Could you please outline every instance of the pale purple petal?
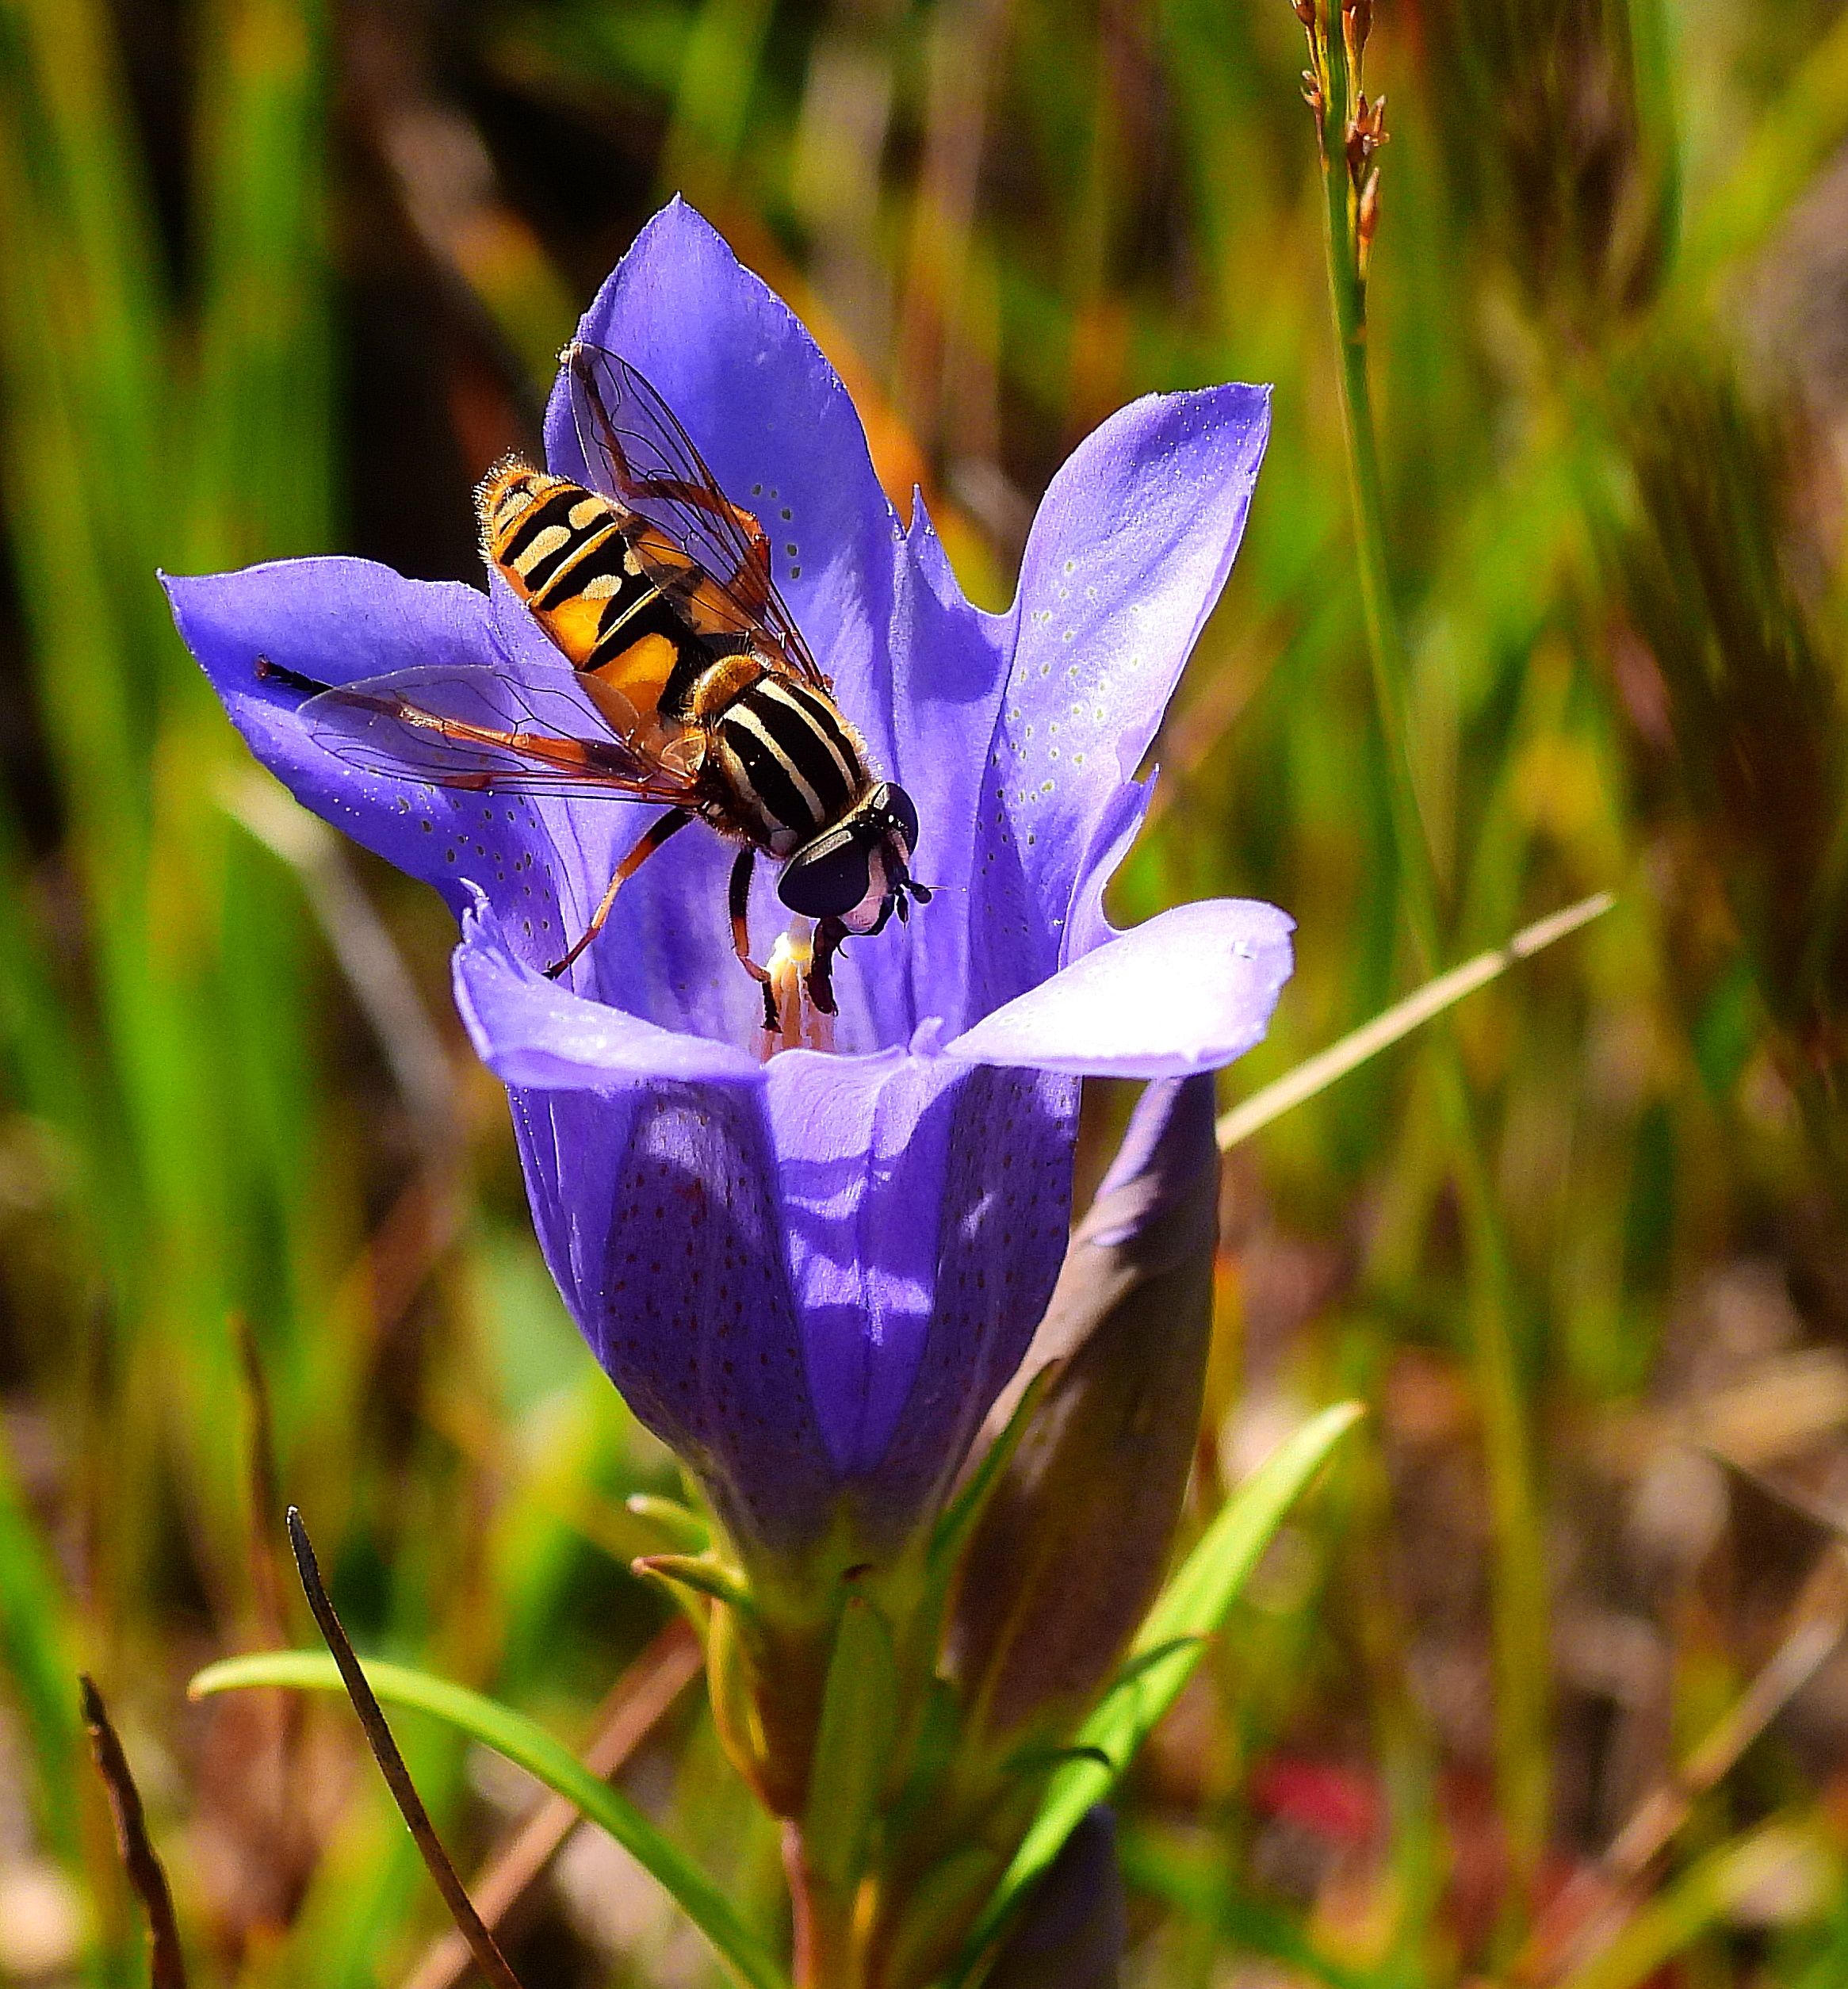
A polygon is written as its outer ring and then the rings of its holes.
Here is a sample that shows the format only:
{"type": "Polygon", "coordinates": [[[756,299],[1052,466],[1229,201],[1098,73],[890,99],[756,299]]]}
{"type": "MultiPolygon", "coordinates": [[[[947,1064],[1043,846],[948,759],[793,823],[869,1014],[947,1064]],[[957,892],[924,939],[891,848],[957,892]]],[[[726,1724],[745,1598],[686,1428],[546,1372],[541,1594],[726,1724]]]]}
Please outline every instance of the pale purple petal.
{"type": "MultiPolygon", "coordinates": [[[[729,499],[756,512],[773,542],[775,579],[849,714],[884,762],[890,762],[890,678],[885,652],[898,523],[875,475],[859,416],[838,376],[788,306],[737,260],[724,239],[691,208],[676,200],[651,220],[580,322],[579,337],[620,354],[642,373],[687,430],[729,499]]],[[[577,481],[597,482],[578,440],[562,375],[547,410],[546,441],[549,466],[577,481]]]]}
{"type": "Polygon", "coordinates": [[[802,1312],[812,1387],[834,1465],[844,1476],[864,1476],[882,1460],[911,1387],[933,1310],[947,1147],[961,1066],[892,1051],[878,1058],[843,1058],[798,1050],[772,1060],[767,1102],[795,1288],[802,1312]]]}
{"type": "Polygon", "coordinates": [[[1148,1078],[1215,1069],[1242,1055],[1261,1040],[1291,965],[1291,919],[1275,907],[1258,901],[1213,900],[1177,907],[1110,940],[983,1019],[945,1047],[945,1055],[964,1060],[1083,1074],[1148,1078]]]}
{"type": "Polygon", "coordinates": [[[756,1089],[668,1082],[609,1091],[513,1089],[510,1094],[521,1154],[546,1261],[591,1349],[639,1417],[698,1472],[733,1537],[748,1552],[796,1553],[826,1532],[844,1493],[817,1424],[802,1338],[787,1278],[772,1156],[756,1089]]]}
{"type": "MultiPolygon", "coordinates": [[[[859,417],[841,382],[804,327],[694,210],[677,201],[652,220],[580,322],[579,336],[618,352],[642,372],[687,428],[729,497],[756,508],[775,545],[775,579],[849,718],[864,736],[875,768],[910,790],[923,823],[917,874],[944,889],[933,916],[848,949],[837,974],[842,1047],[863,1051],[904,1043],[928,1015],[960,1027],[966,1013],[970,834],[1014,638],[1011,622],[977,611],[962,598],[920,502],[905,533],[877,480],[859,417]]],[[[561,380],[548,411],[547,458],[559,473],[592,481],[561,380]]],[[[634,1007],[658,978],[641,965],[613,970],[604,996],[634,1007]]],[[[782,920],[767,879],[752,925],[764,951],[782,920]]],[[[637,895],[657,910],[675,885],[660,876],[637,895]]],[[[700,862],[677,845],[663,859],[671,878],[700,862]]],[[[714,947],[701,928],[699,964],[706,966],[714,947]]],[[[745,990],[729,989],[727,1008],[740,1008],[745,990]]]]}
{"type": "Polygon", "coordinates": [[[988,759],[978,833],[976,902],[971,906],[973,1016],[1031,988],[1104,936],[1091,919],[1073,927],[1081,891],[1101,855],[1099,836],[1147,751],[1188,655],[1222,587],[1241,537],[1268,431],[1268,390],[1230,386],[1143,400],[1111,417],[1076,450],[1050,487],[1029,538],[1014,615],[1017,634],[1001,718],[988,759]]]}
{"type": "Polygon", "coordinates": [[[649,1079],[761,1084],[764,1070],[752,1054],[732,1042],[673,1031],[576,993],[548,978],[515,954],[497,915],[484,904],[464,914],[462,943],[454,954],[454,991],[458,1009],[482,1059],[508,1084],[539,1088],[593,1088],[649,1079]]]}
{"type": "Polygon", "coordinates": [[[165,579],[178,625],[254,754],[307,806],[409,873],[437,885],[459,917],[477,892],[495,906],[525,957],[542,962],[561,954],[600,893],[619,822],[637,833],[648,817],[625,802],[587,808],[551,798],[468,794],[358,768],[312,739],[300,717],[301,694],[256,671],[257,658],[335,686],[413,669],[521,669],[499,647],[486,595],[457,583],[417,583],[367,560],[330,558],[274,563],[229,574],[165,579]]]}
{"type": "Polygon", "coordinates": [[[896,1539],[905,1514],[931,1511],[948,1488],[993,1402],[1021,1360],[1056,1281],[1069,1231],[1079,1087],[1074,1078],[1026,1070],[976,1067],[958,1088],[945,1157],[933,1312],[897,1426],[863,1498],[896,1539]]]}

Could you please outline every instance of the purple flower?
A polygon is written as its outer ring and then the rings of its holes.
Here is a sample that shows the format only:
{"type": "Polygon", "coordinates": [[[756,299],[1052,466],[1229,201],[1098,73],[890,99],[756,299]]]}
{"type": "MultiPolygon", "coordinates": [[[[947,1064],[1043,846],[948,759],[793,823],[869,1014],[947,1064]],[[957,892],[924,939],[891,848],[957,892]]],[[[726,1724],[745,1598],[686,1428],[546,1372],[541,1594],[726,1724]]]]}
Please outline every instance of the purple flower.
{"type": "MultiPolygon", "coordinates": [[[[179,626],[254,752],[311,808],[444,893],[463,927],[453,967],[457,1004],[480,1054],[507,1083],[540,1239],[567,1305],[633,1409],[697,1470],[744,1551],[799,1552],[838,1523],[859,1556],[890,1551],[935,1504],[1023,1350],[1050,1291],[1066,1241],[1077,1080],[1085,1073],[1150,1077],[1216,1067],[1258,1040],[1291,963],[1287,916],[1248,901],[1190,904],[1117,935],[1100,901],[1146,805],[1135,771],[1238,543],[1268,427],[1265,391],[1238,385],[1140,401],[1108,421],[1054,479],[1027,545],[1016,607],[992,617],[964,600],[920,500],[905,530],[882,494],[847,394],[802,327],[693,210],[677,202],[652,221],[583,319],[580,335],[631,361],[680,417],[731,497],[756,511],[774,537],[776,580],[881,775],[904,782],[922,818],[914,870],[936,895],[908,924],[852,942],[837,965],[837,1054],[798,1048],[759,1061],[758,993],[733,958],[724,904],[730,849],[702,826],[675,838],[624,887],[609,925],[561,982],[540,972],[580,931],[649,814],[626,802],[444,790],[354,767],[312,738],[285,679],[258,677],[255,659],[332,684],[416,667],[492,669],[528,687],[569,683],[564,662],[507,587],[419,583],[351,558],[293,561],[168,583],[179,626]]],[[[550,468],[592,483],[561,388],[546,423],[550,468]]],[[[788,918],[761,863],[750,919],[759,958],[788,918]]]]}

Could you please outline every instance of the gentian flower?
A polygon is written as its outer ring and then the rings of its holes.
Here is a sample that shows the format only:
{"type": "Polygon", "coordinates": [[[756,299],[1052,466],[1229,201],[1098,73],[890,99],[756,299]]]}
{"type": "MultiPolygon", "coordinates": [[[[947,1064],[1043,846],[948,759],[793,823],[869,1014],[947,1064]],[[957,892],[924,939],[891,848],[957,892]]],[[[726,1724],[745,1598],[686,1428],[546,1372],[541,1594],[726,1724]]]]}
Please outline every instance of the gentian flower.
{"type": "MultiPolygon", "coordinates": [[[[893,1555],[939,1502],[1042,1315],[1066,1247],[1077,1080],[1088,1073],[1145,1077],[1213,1069],[1257,1041],[1290,966],[1289,918],[1271,905],[1233,900],[1188,904],[1118,935],[1102,912],[1103,888],[1137,831],[1149,793],[1136,771],[1238,544],[1268,428],[1266,392],[1241,385],[1143,400],[1105,423],[1054,479],[1028,541],[1015,607],[991,616],[963,599],[920,499],[904,526],[882,492],[848,395],[802,325],[693,210],[677,202],[652,220],[583,319],[580,335],[631,361],[679,415],[731,498],[756,510],[775,537],[776,581],[881,772],[910,790],[923,823],[913,868],[935,901],[841,956],[835,1046],[759,1055],[759,998],[733,958],[724,906],[729,849],[702,827],[677,837],[623,889],[607,928],[560,982],[541,970],[582,928],[648,815],[610,800],[460,793],[355,767],[312,738],[285,680],[258,675],[257,657],[330,684],[422,666],[489,666],[515,681],[557,674],[561,659],[507,587],[420,583],[350,557],[294,560],[167,583],[180,629],[252,749],[304,805],[442,893],[461,923],[454,993],[476,1048],[507,1084],[540,1241],[568,1307],[633,1409],[691,1465],[747,1566],[796,1567],[825,1540],[841,1565],[893,1555]]],[[[549,466],[593,483],[561,385],[546,422],[549,466]]],[[[760,954],[786,919],[762,864],[751,917],[760,954]]]]}

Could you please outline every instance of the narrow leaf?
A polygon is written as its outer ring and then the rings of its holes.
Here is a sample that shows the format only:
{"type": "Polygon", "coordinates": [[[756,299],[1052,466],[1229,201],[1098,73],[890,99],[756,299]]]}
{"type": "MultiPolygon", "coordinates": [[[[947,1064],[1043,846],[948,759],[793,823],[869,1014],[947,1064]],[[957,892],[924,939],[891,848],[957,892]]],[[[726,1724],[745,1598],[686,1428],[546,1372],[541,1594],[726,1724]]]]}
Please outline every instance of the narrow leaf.
{"type": "MultiPolygon", "coordinates": [[[[525,1716],[465,1688],[404,1666],[369,1661],[362,1666],[367,1682],[383,1704],[427,1712],[518,1765],[606,1830],[664,1886],[708,1941],[736,1982],[753,1989],[788,1989],[786,1978],[766,1945],[743,1923],[718,1886],[651,1823],[628,1798],[590,1772],[564,1745],[525,1716]]],[[[197,1699],[227,1690],[262,1687],[342,1693],[344,1686],[333,1658],[319,1653],[297,1651],[242,1656],[209,1666],[190,1681],[189,1695],[197,1699]]]]}
{"type": "Polygon", "coordinates": [[[631,1571],[640,1578],[651,1580],[663,1586],[678,1601],[683,1602],[688,1594],[728,1605],[748,1620],[755,1614],[752,1596],[744,1585],[718,1562],[704,1555],[663,1554],[637,1557],[631,1563],[631,1571]]]}
{"type": "Polygon", "coordinates": [[[644,1493],[629,1494],[624,1504],[633,1516],[654,1527],[668,1543],[663,1551],[694,1555],[704,1554],[710,1545],[710,1530],[704,1519],[685,1503],[674,1499],[644,1493]]]}
{"type": "Polygon", "coordinates": [[[1073,1828],[1093,1804],[1104,1800],[1142,1742],[1175,1700],[1199,1658],[1202,1639],[1218,1628],[1287,1515],[1339,1440],[1363,1412],[1351,1402],[1322,1411],[1286,1440],[1227,1503],[1149,1612],[1127,1665],[1139,1670],[1132,1681],[1110,1693],[1077,1735],[1077,1746],[1097,1750],[1112,1766],[1092,1758],[1075,1760],[1059,1773],[966,1952],[966,1962],[985,1949],[1021,1891],[1050,1865],[1073,1828]]]}

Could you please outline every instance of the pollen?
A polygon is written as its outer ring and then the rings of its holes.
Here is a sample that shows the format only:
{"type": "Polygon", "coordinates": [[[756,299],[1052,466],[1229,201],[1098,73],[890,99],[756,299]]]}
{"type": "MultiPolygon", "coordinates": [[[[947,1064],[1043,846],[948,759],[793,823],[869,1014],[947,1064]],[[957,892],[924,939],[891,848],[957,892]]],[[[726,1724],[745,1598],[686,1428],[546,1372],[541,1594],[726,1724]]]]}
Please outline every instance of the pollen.
{"type": "Polygon", "coordinates": [[[765,1062],[783,1050],[800,1048],[831,1052],[834,1046],[834,1019],[816,1008],[806,993],[805,977],[813,962],[813,920],[798,916],[775,941],[766,964],[779,1024],[775,1031],[760,1027],[758,1032],[759,1058],[765,1062]]]}

